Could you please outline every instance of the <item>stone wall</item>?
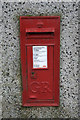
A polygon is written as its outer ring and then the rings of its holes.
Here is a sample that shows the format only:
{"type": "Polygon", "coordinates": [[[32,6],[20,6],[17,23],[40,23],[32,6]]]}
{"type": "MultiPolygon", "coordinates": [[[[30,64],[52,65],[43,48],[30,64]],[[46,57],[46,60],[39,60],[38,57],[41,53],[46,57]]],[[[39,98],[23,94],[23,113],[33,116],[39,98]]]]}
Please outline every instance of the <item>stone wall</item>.
{"type": "Polygon", "coordinates": [[[2,5],[0,0],[0,118],[2,118],[2,37],[3,33],[2,28],[3,28],[2,15],[2,5]]]}
{"type": "MultiPolygon", "coordinates": [[[[78,104],[78,88],[79,74],[79,70],[78,66],[79,56],[78,51],[79,51],[78,38],[78,3],[74,2],[54,2],[51,0],[49,0],[49,2],[45,0],[34,1],[26,0],[26,2],[1,2],[2,4],[2,16],[0,15],[1,18],[4,18],[2,19],[3,24],[2,24],[0,19],[0,36],[2,36],[2,40],[0,37],[0,41],[2,48],[0,48],[2,51],[2,58],[1,62],[2,70],[2,75],[0,83],[2,83],[2,95],[0,93],[0,96],[2,96],[3,94],[2,105],[1,102],[1,97],[0,97],[0,111],[3,111],[2,112],[2,117],[5,118],[78,118],[79,107],[78,104]],[[53,16],[57,15],[61,16],[60,45],[60,106],[58,107],[22,107],[22,83],[21,77],[20,56],[20,35],[19,28],[20,30],[19,23],[19,17],[22,16],[31,16],[29,15],[36,16],[53,16]],[[1,28],[1,25],[3,25],[3,28],[1,28]],[[2,29],[2,33],[1,35],[1,31],[2,29]]],[[[1,112],[0,113],[1,116],[1,112]]]]}

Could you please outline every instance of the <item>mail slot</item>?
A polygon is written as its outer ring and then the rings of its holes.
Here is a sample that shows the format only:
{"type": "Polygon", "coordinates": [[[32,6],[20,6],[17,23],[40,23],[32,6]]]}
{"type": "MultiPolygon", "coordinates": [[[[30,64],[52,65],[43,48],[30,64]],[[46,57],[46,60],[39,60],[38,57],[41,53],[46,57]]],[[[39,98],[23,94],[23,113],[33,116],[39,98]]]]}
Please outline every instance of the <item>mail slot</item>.
{"type": "Polygon", "coordinates": [[[59,106],[59,75],[60,57],[60,16],[45,16],[29,17],[21,16],[20,19],[20,41],[21,55],[21,59],[22,77],[22,85],[23,89],[22,94],[22,105],[25,106],[59,106]]]}

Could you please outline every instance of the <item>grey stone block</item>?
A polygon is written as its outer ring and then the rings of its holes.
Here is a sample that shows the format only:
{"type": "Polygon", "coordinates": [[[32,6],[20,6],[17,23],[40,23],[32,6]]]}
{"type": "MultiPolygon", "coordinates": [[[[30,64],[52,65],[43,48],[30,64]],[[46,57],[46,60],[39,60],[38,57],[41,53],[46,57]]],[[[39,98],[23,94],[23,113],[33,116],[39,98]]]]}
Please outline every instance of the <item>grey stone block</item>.
{"type": "Polygon", "coordinates": [[[78,42],[78,4],[74,2],[55,2],[51,1],[49,2],[44,1],[40,2],[28,1],[26,2],[5,2],[4,1],[2,11],[3,9],[3,21],[4,25],[3,30],[3,36],[1,42],[3,54],[2,55],[2,78],[3,84],[2,82],[3,90],[3,109],[2,107],[3,114],[3,118],[54,118],[78,118],[78,77],[79,79],[78,73],[79,69],[77,65],[78,63],[78,54],[77,50],[78,42]],[[20,69],[20,41],[19,34],[20,36],[19,29],[19,17],[25,15],[23,16],[30,15],[34,16],[49,15],[60,15],[61,17],[61,24],[60,45],[60,106],[58,107],[22,107],[22,100],[21,96],[22,90],[22,83],[20,69]]]}

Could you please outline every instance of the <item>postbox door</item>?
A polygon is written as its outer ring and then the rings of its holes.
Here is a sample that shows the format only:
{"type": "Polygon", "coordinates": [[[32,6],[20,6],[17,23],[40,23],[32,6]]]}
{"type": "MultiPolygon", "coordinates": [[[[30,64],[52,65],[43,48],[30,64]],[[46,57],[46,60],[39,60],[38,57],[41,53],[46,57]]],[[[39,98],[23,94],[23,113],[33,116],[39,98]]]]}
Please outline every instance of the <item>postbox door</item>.
{"type": "Polygon", "coordinates": [[[38,45],[40,46],[36,46],[32,45],[34,46],[29,46],[25,47],[27,48],[26,52],[27,50],[27,68],[28,72],[27,87],[27,100],[28,102],[32,101],[30,102],[41,101],[48,101],[52,100],[53,102],[54,97],[53,92],[54,94],[53,89],[53,67],[54,69],[53,64],[54,60],[53,59],[53,46],[48,45],[44,46],[38,45]]]}

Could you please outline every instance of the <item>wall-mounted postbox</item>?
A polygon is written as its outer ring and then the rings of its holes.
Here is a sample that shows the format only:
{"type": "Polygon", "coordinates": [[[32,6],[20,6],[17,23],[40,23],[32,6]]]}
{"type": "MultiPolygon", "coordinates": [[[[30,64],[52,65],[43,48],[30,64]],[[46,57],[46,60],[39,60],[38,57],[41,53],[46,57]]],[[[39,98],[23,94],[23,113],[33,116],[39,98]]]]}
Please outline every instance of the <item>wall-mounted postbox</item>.
{"type": "Polygon", "coordinates": [[[60,55],[60,17],[58,16],[51,16],[29,17],[21,16],[20,19],[20,38],[21,54],[21,58],[22,76],[22,83],[23,87],[22,96],[22,105],[25,106],[59,106],[59,67],[60,61],[59,63],[60,55]]]}

